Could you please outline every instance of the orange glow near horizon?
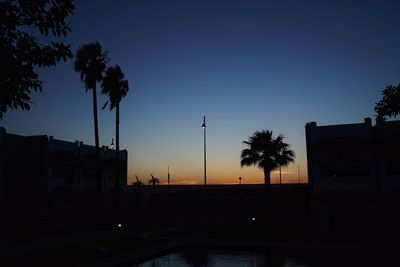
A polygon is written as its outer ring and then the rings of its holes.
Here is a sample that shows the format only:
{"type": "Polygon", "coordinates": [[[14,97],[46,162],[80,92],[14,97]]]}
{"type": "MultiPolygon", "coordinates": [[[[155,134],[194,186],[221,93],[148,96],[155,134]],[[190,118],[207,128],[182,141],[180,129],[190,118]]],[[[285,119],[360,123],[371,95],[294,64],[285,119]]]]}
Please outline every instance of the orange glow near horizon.
{"type": "MultiPolygon", "coordinates": [[[[203,170],[203,156],[201,142],[196,142],[196,146],[190,148],[190,142],[187,140],[188,147],[177,147],[170,145],[170,150],[157,146],[153,146],[144,153],[133,153],[128,157],[129,161],[128,168],[128,185],[135,181],[135,175],[139,176],[143,183],[147,184],[151,174],[160,179],[160,184],[167,184],[168,170],[169,166],[171,184],[203,184],[204,175],[203,170]]],[[[264,184],[264,175],[262,170],[254,166],[241,168],[240,163],[240,151],[244,147],[239,141],[235,141],[226,145],[222,146],[224,140],[220,140],[210,145],[207,154],[207,184],[240,184],[239,177],[242,177],[242,184],[264,184]]],[[[293,148],[296,153],[296,162],[282,169],[281,174],[283,184],[292,183],[306,183],[308,180],[306,155],[305,148],[298,146],[294,141],[293,148]],[[298,165],[300,169],[300,178],[299,180],[298,165]]],[[[279,174],[279,170],[273,170],[270,175],[272,184],[276,184],[280,183],[279,174]]]]}
{"type": "MultiPolygon", "coordinates": [[[[264,184],[264,178],[263,173],[260,169],[253,167],[240,169],[242,168],[238,167],[234,168],[221,170],[218,172],[214,169],[210,169],[207,174],[207,184],[240,184],[239,177],[242,177],[242,184],[264,184]]],[[[171,185],[203,185],[203,173],[186,170],[185,169],[181,172],[171,171],[171,185]]],[[[299,183],[308,183],[308,176],[305,168],[300,169],[300,180],[297,169],[297,165],[286,168],[281,170],[282,184],[299,183]]],[[[167,185],[167,171],[162,172],[150,172],[160,179],[160,185],[167,185]]],[[[272,184],[280,184],[279,170],[273,170],[270,175],[272,184]]],[[[140,178],[145,185],[150,178],[149,174],[144,173],[142,174],[137,174],[140,178]]],[[[128,180],[128,185],[135,181],[135,174],[130,174],[128,180]]]]}

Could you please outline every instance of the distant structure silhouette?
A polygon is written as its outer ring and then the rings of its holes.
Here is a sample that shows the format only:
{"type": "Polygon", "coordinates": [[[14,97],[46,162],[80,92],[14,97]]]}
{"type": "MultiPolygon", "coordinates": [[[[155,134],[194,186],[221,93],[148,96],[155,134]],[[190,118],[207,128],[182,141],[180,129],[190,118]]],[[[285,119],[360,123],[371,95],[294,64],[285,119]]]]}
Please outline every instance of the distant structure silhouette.
{"type": "Polygon", "coordinates": [[[300,185],[300,167],[298,163],[298,182],[300,185]]]}
{"type": "Polygon", "coordinates": [[[385,121],[378,116],[375,126],[369,117],[362,123],[337,125],[317,126],[316,122],[307,123],[305,127],[307,152],[309,182],[315,194],[333,190],[354,190],[372,193],[389,193],[400,189],[400,121],[385,121]]]}
{"type": "MultiPolygon", "coordinates": [[[[97,189],[97,183],[95,150],[94,146],[87,145],[80,141],[70,142],[56,139],[51,136],[42,135],[36,136],[23,136],[7,133],[4,128],[0,128],[0,142],[2,149],[8,157],[0,158],[0,175],[8,186],[2,187],[6,191],[20,190],[22,188],[17,184],[25,184],[28,188],[31,183],[36,184],[30,189],[34,191],[36,187],[42,193],[49,191],[61,189],[78,192],[88,189],[97,189]]],[[[103,146],[100,152],[100,159],[103,166],[101,174],[101,187],[102,191],[107,191],[115,188],[115,166],[117,163],[115,150],[103,146]]],[[[127,160],[128,154],[127,150],[122,150],[120,159],[121,171],[121,175],[120,188],[126,189],[127,181],[127,160]]]]}
{"type": "Polygon", "coordinates": [[[168,165],[167,181],[168,185],[170,185],[170,169],[168,165]]]}

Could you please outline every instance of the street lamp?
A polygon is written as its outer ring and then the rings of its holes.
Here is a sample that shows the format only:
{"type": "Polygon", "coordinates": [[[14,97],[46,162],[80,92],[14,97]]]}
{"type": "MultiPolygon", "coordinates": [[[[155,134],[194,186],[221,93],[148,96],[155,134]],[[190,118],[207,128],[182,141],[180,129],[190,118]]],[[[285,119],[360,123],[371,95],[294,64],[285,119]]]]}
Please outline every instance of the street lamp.
{"type": "Polygon", "coordinates": [[[204,185],[207,185],[206,178],[206,120],[204,115],[203,119],[203,123],[201,127],[203,128],[204,132],[204,185]]]}
{"type": "Polygon", "coordinates": [[[111,149],[114,149],[114,145],[113,138],[112,139],[111,146],[110,144],[111,149]]]}

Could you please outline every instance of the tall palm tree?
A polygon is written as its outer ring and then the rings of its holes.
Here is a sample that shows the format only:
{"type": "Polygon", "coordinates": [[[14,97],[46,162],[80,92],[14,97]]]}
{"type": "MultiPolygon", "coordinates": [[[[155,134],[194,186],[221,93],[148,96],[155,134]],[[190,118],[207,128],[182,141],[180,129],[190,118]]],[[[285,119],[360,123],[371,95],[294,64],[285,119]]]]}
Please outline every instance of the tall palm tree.
{"type": "Polygon", "coordinates": [[[152,186],[156,186],[155,185],[160,183],[160,180],[153,175],[151,174],[150,173],[151,179],[149,179],[148,183],[152,185],[152,186]]]}
{"type": "Polygon", "coordinates": [[[270,180],[270,172],[278,167],[287,166],[289,163],[294,162],[294,152],[290,149],[290,145],[283,142],[284,137],[281,135],[275,138],[272,133],[272,131],[266,130],[260,130],[262,131],[257,131],[246,141],[242,142],[248,146],[248,148],[242,150],[241,155],[241,167],[246,166],[256,166],[263,170],[264,174],[264,178],[265,186],[269,187],[271,183],[270,180]]]}
{"type": "Polygon", "coordinates": [[[105,68],[107,60],[108,60],[106,52],[102,52],[102,46],[97,42],[89,43],[79,47],[75,55],[74,70],[80,73],[81,82],[82,81],[87,92],[88,90],[92,90],[93,98],[93,108],[94,126],[96,154],[97,187],[100,192],[101,189],[101,177],[99,159],[99,139],[98,126],[97,103],[96,88],[96,84],[102,80],[102,75],[105,68]]]}
{"type": "Polygon", "coordinates": [[[123,97],[125,97],[129,89],[128,81],[124,79],[124,74],[118,65],[108,68],[105,72],[101,85],[102,89],[102,93],[108,95],[109,99],[102,108],[104,109],[109,102],[109,107],[111,111],[115,106],[116,110],[116,156],[117,166],[116,172],[115,187],[118,191],[119,187],[120,173],[119,144],[119,111],[120,103],[123,97]]]}

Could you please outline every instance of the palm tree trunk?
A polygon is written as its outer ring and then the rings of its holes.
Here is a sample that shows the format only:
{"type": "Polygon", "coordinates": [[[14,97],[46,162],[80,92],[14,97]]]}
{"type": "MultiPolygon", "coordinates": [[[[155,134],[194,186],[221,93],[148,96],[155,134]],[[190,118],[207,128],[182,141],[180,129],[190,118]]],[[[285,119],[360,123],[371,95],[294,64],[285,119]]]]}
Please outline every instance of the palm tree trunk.
{"type": "Polygon", "coordinates": [[[281,166],[279,166],[280,182],[280,184],[282,184],[282,180],[281,171],[281,166]]]}
{"type": "Polygon", "coordinates": [[[270,170],[264,169],[264,178],[265,186],[266,188],[270,188],[271,183],[270,180],[270,170]]]}
{"type": "Polygon", "coordinates": [[[116,171],[115,188],[117,191],[119,188],[120,173],[120,169],[119,150],[119,104],[117,104],[116,107],[116,157],[117,167],[116,171]]]}
{"type": "Polygon", "coordinates": [[[93,107],[94,123],[95,141],[95,145],[96,151],[95,150],[96,159],[96,169],[97,187],[98,191],[101,191],[101,174],[100,169],[99,146],[99,142],[98,123],[97,104],[96,87],[96,85],[95,84],[93,88],[92,87],[93,95],[93,107]]]}

